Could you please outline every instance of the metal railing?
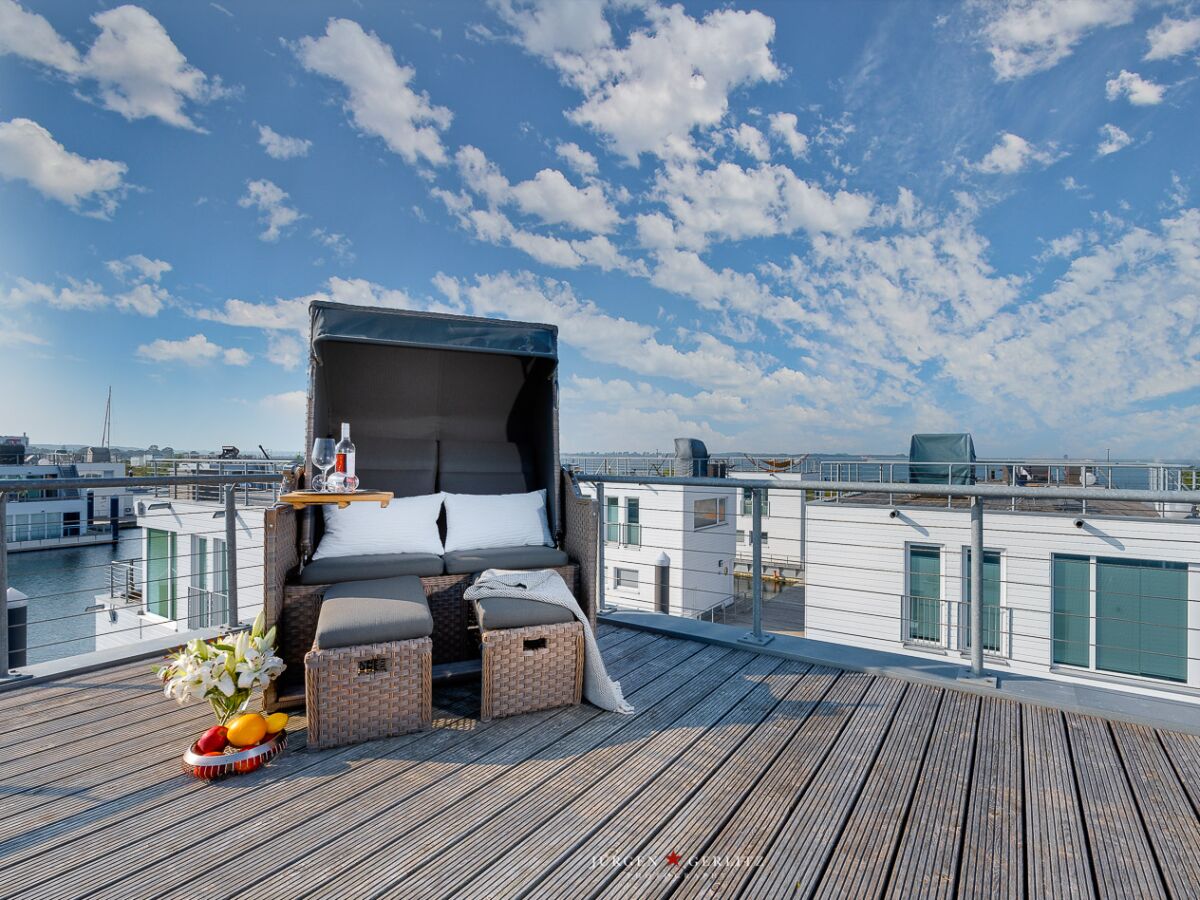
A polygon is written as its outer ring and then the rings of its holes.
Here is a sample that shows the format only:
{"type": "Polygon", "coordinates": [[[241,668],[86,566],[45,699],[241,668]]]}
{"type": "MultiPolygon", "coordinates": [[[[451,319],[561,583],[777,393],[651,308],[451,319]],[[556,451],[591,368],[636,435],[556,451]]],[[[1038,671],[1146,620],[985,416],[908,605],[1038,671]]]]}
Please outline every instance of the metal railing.
{"type": "MultiPolygon", "coordinates": [[[[942,506],[896,508],[887,501],[897,497],[947,499],[954,510],[955,533],[963,548],[951,556],[962,561],[961,574],[941,573],[948,584],[961,585],[963,600],[936,598],[914,605],[912,593],[877,587],[884,580],[908,579],[906,570],[878,563],[880,547],[867,538],[844,537],[845,531],[810,534],[806,545],[818,546],[824,558],[820,575],[811,571],[810,549],[805,554],[805,608],[835,617],[844,613],[824,594],[818,607],[809,592],[841,592],[868,598],[858,616],[861,622],[890,620],[891,626],[876,630],[894,645],[958,651],[970,659],[966,678],[993,680],[984,670],[984,659],[1012,659],[1021,645],[1021,661],[1046,660],[1050,668],[1073,669],[1085,674],[1124,673],[1138,679],[1138,667],[1122,661],[1129,648],[1120,627],[1127,622],[1147,630],[1146,647],[1138,649],[1149,678],[1170,667],[1166,680],[1179,681],[1179,667],[1191,667],[1193,687],[1200,688],[1200,630],[1175,614],[1171,631],[1122,611],[1122,588],[1097,588],[1096,566],[1123,565],[1150,584],[1162,568],[1200,571],[1200,518],[1169,520],[1096,515],[1084,517],[1069,509],[1039,509],[1040,514],[1054,518],[1060,537],[1040,539],[1046,547],[1009,553],[1009,563],[1038,563],[1024,574],[986,575],[990,591],[997,581],[1015,590],[1039,592],[1043,607],[984,604],[985,554],[996,554],[985,542],[985,515],[1004,515],[992,536],[1023,535],[1022,523],[1035,521],[1019,511],[1014,518],[1007,504],[984,506],[1002,500],[1018,505],[1032,499],[1064,500],[1064,505],[1096,497],[1097,488],[1078,485],[1019,486],[1006,483],[940,484],[737,478],[674,477],[574,472],[577,482],[592,486],[603,512],[605,491],[673,487],[752,492],[750,599],[753,626],[742,640],[759,646],[772,638],[763,628],[762,493],[829,491],[867,496],[878,511],[856,525],[853,514],[862,507],[804,503],[800,516],[773,516],[772,528],[778,530],[790,521],[797,535],[804,534],[811,518],[838,512],[852,535],[856,526],[895,527],[888,549],[905,548],[908,540],[937,542],[917,519],[926,511],[948,515],[942,506]],[[1093,581],[1079,589],[1089,605],[1060,609],[1052,595],[1060,588],[1044,574],[1057,557],[1080,553],[1080,541],[1088,541],[1093,581]],[[1155,523],[1156,531],[1132,547],[1108,534],[1114,521],[1155,523]],[[1157,541],[1165,549],[1148,561],[1138,558],[1139,546],[1157,541]],[[1092,662],[1082,667],[1069,652],[1083,643],[1092,662]],[[1159,647],[1185,639],[1186,647],[1159,647]],[[832,569],[842,576],[825,581],[832,569]]],[[[686,512],[661,500],[662,491],[647,491],[640,499],[642,551],[677,551],[692,532],[685,527],[686,512]],[[677,527],[661,524],[664,511],[680,515],[677,527]]],[[[1129,504],[1200,504],[1200,491],[1179,488],[1177,481],[1171,489],[1103,488],[1105,498],[1129,504]]],[[[605,522],[600,518],[595,591],[600,611],[611,610],[606,595],[605,522]]],[[[735,517],[727,513],[728,547],[687,550],[691,558],[736,556],[735,517]]],[[[718,587],[686,590],[712,593],[710,608],[701,608],[697,616],[714,620],[724,616],[729,592],[718,587]]],[[[1179,597],[1146,595],[1136,602],[1173,604],[1179,597]]],[[[675,564],[684,574],[711,570],[711,566],[675,564]]],[[[861,643],[862,636],[847,625],[846,643],[861,643]]],[[[1184,595],[1187,604],[1200,602],[1200,596],[1184,595]]],[[[608,543],[611,555],[623,549],[608,543]]]]}
{"type": "MultiPolygon", "coordinates": [[[[147,493],[184,493],[190,503],[198,497],[220,499],[220,505],[198,501],[201,509],[179,512],[172,509],[172,500],[139,503],[139,526],[152,527],[159,518],[177,523],[187,514],[211,521],[214,527],[186,532],[187,536],[224,541],[219,556],[206,543],[206,559],[221,560],[213,574],[222,580],[221,591],[200,587],[183,589],[182,596],[197,601],[182,618],[173,618],[177,576],[175,562],[191,553],[151,556],[97,563],[92,567],[106,579],[109,599],[128,608],[137,608],[138,621],[129,628],[104,634],[107,638],[127,632],[138,635],[156,623],[179,631],[221,625],[237,628],[241,623],[239,604],[239,573],[243,567],[261,572],[261,562],[245,567],[238,565],[239,531],[252,534],[254,529],[239,521],[238,510],[257,507],[257,491],[267,491],[273,500],[283,479],[283,472],[258,471],[237,473],[201,473],[164,476],[58,479],[57,487],[68,489],[114,488],[147,493]],[[158,577],[140,577],[144,566],[148,574],[151,561],[167,570],[158,577]],[[155,585],[166,585],[156,592],[167,599],[165,604],[154,602],[150,595],[155,585]],[[166,609],[171,615],[156,615],[166,609]]],[[[7,523],[9,498],[42,487],[23,479],[0,480],[0,523],[4,523],[3,537],[0,541],[0,678],[10,678],[9,629],[8,591],[10,567],[8,549],[10,527],[7,523]]],[[[61,624],[89,617],[94,620],[99,607],[89,602],[83,611],[41,618],[30,615],[26,627],[61,624]]],[[[52,591],[28,597],[26,610],[32,614],[40,600],[63,599],[64,591],[52,591]]],[[[86,638],[79,635],[40,644],[30,643],[26,650],[46,649],[75,643],[86,638]]],[[[66,593],[97,595],[105,587],[104,583],[66,593]]],[[[60,550],[44,550],[47,559],[60,550]]]]}

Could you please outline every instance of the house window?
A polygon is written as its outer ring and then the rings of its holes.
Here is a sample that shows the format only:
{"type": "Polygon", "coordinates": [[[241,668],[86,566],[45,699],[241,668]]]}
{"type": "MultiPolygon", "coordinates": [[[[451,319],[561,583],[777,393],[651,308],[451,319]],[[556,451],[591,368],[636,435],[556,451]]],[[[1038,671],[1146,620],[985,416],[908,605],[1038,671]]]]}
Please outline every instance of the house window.
{"type": "Polygon", "coordinates": [[[175,619],[176,615],[175,603],[176,599],[176,537],[174,533],[152,528],[146,528],[146,592],[147,608],[150,613],[169,619],[175,619]]]}
{"type": "Polygon", "coordinates": [[[908,622],[905,635],[908,640],[921,643],[941,643],[941,549],[933,546],[909,545],[908,550],[908,590],[905,598],[908,622]]]}
{"type": "Polygon", "coordinates": [[[746,531],[742,530],[736,530],[736,544],[750,543],[749,542],[746,531]]]}
{"type": "Polygon", "coordinates": [[[618,543],[620,538],[620,502],[618,497],[605,497],[605,542],[618,543]]]}
{"type": "Polygon", "coordinates": [[[629,589],[636,590],[639,585],[638,570],[629,568],[614,567],[614,587],[617,589],[629,589]]]}
{"type": "Polygon", "coordinates": [[[626,498],[626,510],[625,543],[630,546],[641,547],[640,502],[638,498],[626,498]]]}
{"type": "Polygon", "coordinates": [[[726,501],[725,497],[696,500],[693,505],[694,531],[723,524],[726,520],[726,501]]]}
{"type": "MultiPolygon", "coordinates": [[[[753,488],[742,488],[741,511],[743,515],[752,515],[753,509],[753,488]]],[[[761,489],[762,498],[761,507],[763,516],[769,516],[769,489],[761,489]]]]}
{"type": "MultiPolygon", "coordinates": [[[[1001,619],[1001,555],[999,551],[983,550],[983,647],[986,652],[1000,653],[1002,648],[1001,619]]],[[[969,648],[971,631],[971,551],[967,547],[963,554],[964,575],[963,579],[962,648],[969,648]]]]}
{"type": "Polygon", "coordinates": [[[1120,559],[1054,556],[1052,586],[1054,662],[1105,671],[1182,682],[1187,681],[1187,566],[1183,563],[1120,559]],[[1091,639],[1091,620],[1095,620],[1094,645],[1091,639]]]}

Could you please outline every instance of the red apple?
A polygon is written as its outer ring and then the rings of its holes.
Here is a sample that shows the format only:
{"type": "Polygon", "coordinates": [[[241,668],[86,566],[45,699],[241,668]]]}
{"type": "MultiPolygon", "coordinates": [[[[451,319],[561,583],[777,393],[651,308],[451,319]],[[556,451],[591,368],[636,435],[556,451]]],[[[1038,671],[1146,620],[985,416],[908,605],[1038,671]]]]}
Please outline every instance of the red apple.
{"type": "Polygon", "coordinates": [[[206,754],[223,751],[227,744],[227,730],[225,726],[217,725],[207,730],[204,734],[197,742],[197,749],[201,752],[206,754]]]}

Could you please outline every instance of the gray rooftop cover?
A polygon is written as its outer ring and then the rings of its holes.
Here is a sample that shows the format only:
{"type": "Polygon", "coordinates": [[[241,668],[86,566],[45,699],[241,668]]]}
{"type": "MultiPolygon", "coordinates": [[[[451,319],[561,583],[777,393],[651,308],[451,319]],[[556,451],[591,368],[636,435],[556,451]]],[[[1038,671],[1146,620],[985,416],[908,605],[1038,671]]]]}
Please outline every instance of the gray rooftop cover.
{"type": "Polygon", "coordinates": [[[557,359],[557,327],[551,325],[348,305],[316,300],[310,306],[312,345],[314,353],[320,357],[320,344],[325,341],[357,342],[467,351],[557,359]]]}
{"type": "Polygon", "coordinates": [[[953,434],[915,434],[911,436],[909,456],[909,484],[971,484],[975,482],[973,462],[976,458],[971,435],[967,433],[953,434]],[[965,465],[946,465],[962,461],[965,465]],[[931,465],[914,465],[920,462],[925,462],[931,465]]]}

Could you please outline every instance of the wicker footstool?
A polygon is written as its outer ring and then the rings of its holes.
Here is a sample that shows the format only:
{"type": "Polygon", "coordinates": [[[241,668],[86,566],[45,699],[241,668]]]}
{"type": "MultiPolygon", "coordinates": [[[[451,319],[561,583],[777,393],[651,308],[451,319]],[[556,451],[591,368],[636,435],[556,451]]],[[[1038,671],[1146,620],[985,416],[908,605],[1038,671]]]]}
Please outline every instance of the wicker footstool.
{"type": "Polygon", "coordinates": [[[584,663],[583,627],[570,612],[560,607],[526,599],[497,597],[477,601],[475,605],[481,631],[482,657],[481,720],[488,720],[560,706],[578,704],[581,699],[584,663]]]}
{"type": "Polygon", "coordinates": [[[313,648],[305,655],[305,686],[308,727],[308,746],[317,749],[398,735],[430,726],[431,717],[432,620],[420,580],[414,576],[340,583],[327,591],[319,613],[313,648]]]}

